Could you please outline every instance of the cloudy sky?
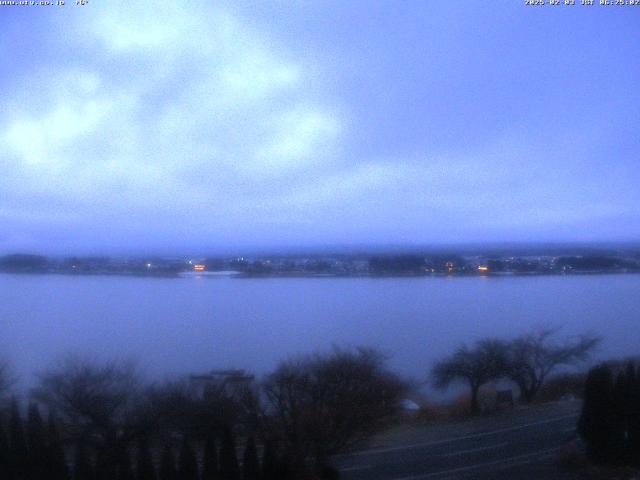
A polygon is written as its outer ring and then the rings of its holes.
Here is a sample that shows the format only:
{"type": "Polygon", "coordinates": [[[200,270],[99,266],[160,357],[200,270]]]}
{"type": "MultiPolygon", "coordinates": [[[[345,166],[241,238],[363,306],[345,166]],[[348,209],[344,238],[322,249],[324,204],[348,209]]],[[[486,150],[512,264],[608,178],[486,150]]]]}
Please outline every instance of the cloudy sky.
{"type": "Polygon", "coordinates": [[[19,251],[63,252],[233,249],[252,246],[469,243],[491,241],[574,241],[635,240],[640,234],[640,10],[636,7],[525,7],[522,1],[470,2],[298,0],[157,2],[92,0],[83,8],[68,0],[65,7],[0,7],[0,253],[19,251]]]}

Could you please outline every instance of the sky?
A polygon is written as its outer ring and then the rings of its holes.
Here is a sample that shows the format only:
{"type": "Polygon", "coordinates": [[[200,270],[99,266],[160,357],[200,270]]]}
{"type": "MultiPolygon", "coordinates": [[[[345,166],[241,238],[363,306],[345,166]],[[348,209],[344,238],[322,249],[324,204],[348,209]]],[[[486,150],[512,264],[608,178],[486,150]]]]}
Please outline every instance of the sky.
{"type": "Polygon", "coordinates": [[[634,241],[640,237],[640,90],[640,7],[525,6],[523,1],[469,2],[421,1],[213,1],[167,2],[91,0],[82,8],[67,0],[65,7],[1,6],[0,20],[0,254],[21,251],[60,253],[143,251],[208,251],[254,247],[357,245],[421,245],[490,242],[634,241]]]}

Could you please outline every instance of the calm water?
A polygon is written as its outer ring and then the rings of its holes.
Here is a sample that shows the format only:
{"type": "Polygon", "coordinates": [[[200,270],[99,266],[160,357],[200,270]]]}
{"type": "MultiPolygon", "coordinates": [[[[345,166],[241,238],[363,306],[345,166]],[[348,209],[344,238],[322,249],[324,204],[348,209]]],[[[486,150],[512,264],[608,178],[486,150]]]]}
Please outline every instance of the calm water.
{"type": "Polygon", "coordinates": [[[65,351],[102,356],[134,356],[150,374],[191,372],[223,367],[246,368],[262,374],[283,357],[338,345],[371,345],[380,347],[393,355],[391,363],[398,371],[422,380],[433,360],[451,351],[457,344],[487,335],[514,335],[535,326],[558,325],[566,335],[589,331],[606,336],[599,356],[640,354],[640,275],[567,276],[492,278],[414,278],[410,279],[324,278],[277,279],[187,278],[175,279],[10,275],[0,275],[0,354],[10,359],[16,372],[28,380],[65,351]]]}

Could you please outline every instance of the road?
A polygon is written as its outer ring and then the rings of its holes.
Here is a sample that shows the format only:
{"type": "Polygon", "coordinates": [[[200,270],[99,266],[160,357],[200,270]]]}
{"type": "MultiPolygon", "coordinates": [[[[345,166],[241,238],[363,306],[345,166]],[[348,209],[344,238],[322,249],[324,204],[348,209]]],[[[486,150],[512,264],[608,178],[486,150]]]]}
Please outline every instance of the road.
{"type": "Polygon", "coordinates": [[[511,412],[503,416],[461,422],[449,428],[443,426],[415,428],[404,433],[396,432],[379,439],[378,444],[368,449],[334,458],[334,464],[341,472],[341,480],[435,480],[449,478],[497,479],[502,478],[513,478],[516,471],[518,480],[541,477],[533,471],[545,462],[555,468],[551,460],[575,433],[575,427],[578,415],[579,402],[566,402],[557,405],[529,410],[511,412]]]}

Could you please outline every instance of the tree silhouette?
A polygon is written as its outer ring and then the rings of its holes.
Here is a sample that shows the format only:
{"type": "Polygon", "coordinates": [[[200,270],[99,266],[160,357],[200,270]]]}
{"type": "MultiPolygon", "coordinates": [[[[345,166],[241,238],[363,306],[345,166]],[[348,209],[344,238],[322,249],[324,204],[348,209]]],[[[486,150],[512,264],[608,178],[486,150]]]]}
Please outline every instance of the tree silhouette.
{"type": "Polygon", "coordinates": [[[95,449],[95,476],[97,480],[105,480],[116,479],[118,475],[118,469],[120,458],[119,459],[120,452],[111,444],[100,443],[95,449]]]}
{"type": "Polygon", "coordinates": [[[250,436],[247,441],[243,458],[243,480],[260,480],[260,471],[256,445],[253,436],[250,436]]]}
{"type": "Polygon", "coordinates": [[[135,477],[131,461],[130,453],[128,449],[125,445],[121,445],[119,449],[117,461],[117,480],[135,480],[135,477]]]}
{"type": "Polygon", "coordinates": [[[616,442],[616,422],[613,395],[613,374],[611,369],[608,365],[604,364],[590,370],[585,381],[585,391],[583,407],[578,428],[580,434],[587,444],[587,456],[596,463],[608,463],[613,456],[612,447],[616,442]]]}
{"type": "Polygon", "coordinates": [[[76,445],[74,459],[73,480],[95,480],[95,474],[92,462],[88,451],[84,441],[79,441],[76,445]]]}
{"type": "Polygon", "coordinates": [[[56,411],[71,431],[91,441],[96,453],[96,475],[99,479],[112,480],[120,474],[127,475],[130,466],[120,465],[124,460],[122,450],[127,449],[138,433],[139,427],[137,423],[136,407],[139,396],[140,381],[133,362],[98,362],[90,359],[68,356],[55,366],[40,376],[39,384],[32,391],[34,398],[56,411]]]}
{"type": "Polygon", "coordinates": [[[531,403],[548,376],[553,370],[562,365],[569,365],[586,360],[600,342],[601,338],[590,335],[584,335],[575,340],[559,344],[553,342],[554,329],[543,329],[543,330],[518,337],[509,343],[507,354],[507,367],[506,374],[519,388],[521,402],[531,403]]]}
{"type": "Polygon", "coordinates": [[[10,453],[9,444],[7,436],[2,421],[0,421],[0,478],[12,479],[12,469],[10,453]]]}
{"type": "Polygon", "coordinates": [[[198,467],[196,455],[189,442],[186,436],[183,439],[179,454],[178,469],[178,478],[181,480],[198,480],[198,467]]]}
{"type": "Polygon", "coordinates": [[[630,405],[628,425],[628,438],[630,455],[636,465],[640,465],[640,365],[633,372],[630,366],[626,369],[630,384],[629,392],[630,400],[630,405]]]}
{"type": "Polygon", "coordinates": [[[29,466],[30,474],[32,479],[43,479],[47,476],[49,469],[49,461],[47,447],[45,427],[37,405],[33,403],[29,405],[27,421],[27,439],[29,455],[29,466]]]}
{"type": "Polygon", "coordinates": [[[171,446],[167,443],[164,447],[161,455],[159,476],[159,480],[178,480],[178,476],[173,453],[171,446]]]}
{"type": "Polygon", "coordinates": [[[138,442],[136,467],[138,480],[156,480],[156,473],[147,438],[145,437],[141,437],[138,442]]]}
{"type": "Polygon", "coordinates": [[[65,423],[75,430],[90,436],[103,446],[105,455],[111,462],[116,455],[119,445],[124,440],[133,437],[137,426],[130,423],[136,418],[133,414],[138,398],[140,382],[135,366],[130,362],[98,362],[87,359],[70,356],[64,358],[60,363],[40,376],[39,384],[32,391],[34,398],[57,412],[65,423]]]}
{"type": "Polygon", "coordinates": [[[264,445],[262,460],[262,480],[279,480],[278,476],[277,465],[277,458],[276,454],[275,449],[272,442],[267,440],[264,445]]]}
{"type": "Polygon", "coordinates": [[[587,445],[587,455],[594,463],[631,465],[640,463],[638,436],[640,424],[640,368],[636,368],[635,362],[628,362],[626,366],[602,364],[589,370],[586,381],[583,407],[577,429],[587,445]]]}
{"type": "Polygon", "coordinates": [[[218,456],[216,441],[213,432],[209,432],[205,441],[202,476],[203,480],[217,480],[221,477],[219,475],[218,456]]]}
{"type": "Polygon", "coordinates": [[[28,478],[29,472],[29,466],[28,449],[26,441],[22,417],[21,417],[17,401],[14,397],[11,402],[10,411],[9,433],[10,447],[10,455],[14,478],[28,478]]]}
{"type": "Polygon", "coordinates": [[[405,385],[397,376],[386,368],[384,355],[374,349],[360,348],[345,350],[335,349],[327,354],[317,354],[282,362],[267,378],[263,385],[266,402],[266,431],[279,440],[293,474],[302,477],[308,476],[308,469],[321,467],[328,456],[339,453],[358,444],[377,431],[398,412],[405,385]]]}
{"type": "Polygon", "coordinates": [[[432,375],[436,388],[446,388],[453,382],[458,380],[466,382],[469,386],[471,391],[471,413],[475,415],[480,412],[478,396],[480,386],[504,376],[507,368],[507,345],[502,341],[495,339],[486,339],[478,341],[472,349],[463,345],[451,356],[437,363],[432,370],[432,375]]]}
{"type": "Polygon", "coordinates": [[[220,453],[220,472],[222,480],[239,480],[239,470],[235,440],[232,432],[229,427],[225,427],[223,431],[223,435],[220,453]]]}
{"type": "Polygon", "coordinates": [[[48,418],[48,423],[47,427],[48,433],[47,452],[48,462],[49,480],[69,480],[69,471],[65,456],[64,450],[58,430],[54,413],[50,410],[48,418]]]}

